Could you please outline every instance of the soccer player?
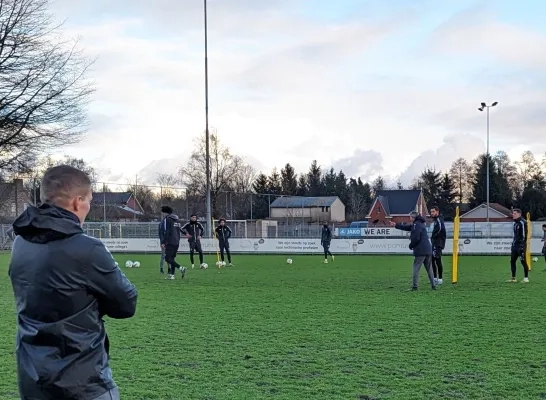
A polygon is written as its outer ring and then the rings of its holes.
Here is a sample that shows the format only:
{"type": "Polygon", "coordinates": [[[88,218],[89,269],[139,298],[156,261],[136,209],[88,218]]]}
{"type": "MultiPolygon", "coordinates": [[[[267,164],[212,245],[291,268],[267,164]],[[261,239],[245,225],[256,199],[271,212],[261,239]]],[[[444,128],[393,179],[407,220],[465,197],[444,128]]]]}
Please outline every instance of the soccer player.
{"type": "Polygon", "coordinates": [[[329,249],[331,244],[332,234],[327,221],[324,221],[323,224],[321,235],[321,244],[323,248],[324,252],[324,259],[323,263],[328,263],[328,255],[330,255],[332,262],[333,262],[335,258],[332,254],[329,249]]]}
{"type": "Polygon", "coordinates": [[[431,234],[432,250],[432,265],[433,273],[436,284],[443,285],[443,275],[442,252],[445,247],[446,239],[446,230],[443,217],[440,213],[438,205],[431,208],[431,215],[434,220],[433,230],[431,234]]]}
{"type": "MultiPolygon", "coordinates": [[[[546,261],[546,224],[542,224],[542,232],[544,232],[544,235],[542,239],[541,238],[542,246],[542,254],[544,257],[544,261],[546,261]]],[[[543,271],[546,272],[546,269],[543,271]]]]}
{"type": "Polygon", "coordinates": [[[164,232],[163,239],[161,243],[161,247],[165,252],[165,261],[169,266],[167,279],[171,280],[175,279],[175,273],[178,268],[181,273],[181,278],[184,279],[186,272],[186,268],[179,265],[175,260],[178,252],[180,241],[180,221],[178,217],[173,214],[173,209],[169,206],[162,206],[161,210],[164,216],[163,223],[164,227],[163,228],[164,232]]]}
{"type": "Polygon", "coordinates": [[[418,290],[419,273],[422,265],[424,265],[431,285],[432,290],[436,290],[436,285],[433,274],[431,265],[432,253],[432,248],[425,225],[425,219],[416,212],[411,212],[410,216],[414,221],[410,224],[403,224],[391,222],[390,224],[397,229],[411,232],[410,239],[409,249],[413,251],[414,258],[413,271],[412,286],[410,290],[414,291],[418,290]]]}
{"type": "MultiPolygon", "coordinates": [[[[165,234],[164,227],[165,223],[163,218],[162,220],[159,224],[158,229],[158,233],[160,241],[160,244],[163,243],[164,236],[165,234]]],[[[165,258],[165,248],[161,246],[160,268],[160,273],[164,275],[164,267],[163,269],[165,258]]]]}
{"type": "Polygon", "coordinates": [[[197,217],[194,213],[190,218],[190,221],[182,227],[182,233],[185,234],[188,240],[190,251],[190,259],[192,266],[192,270],[194,267],[194,253],[197,249],[199,255],[200,267],[203,268],[204,261],[203,260],[203,253],[201,243],[201,238],[204,233],[204,229],[201,223],[197,222],[197,217]]]}
{"type": "Polygon", "coordinates": [[[231,230],[226,224],[225,218],[220,218],[219,225],[216,229],[216,235],[219,242],[220,253],[221,257],[221,261],[224,262],[225,258],[224,257],[224,251],[227,255],[228,261],[228,265],[232,267],[233,266],[229,247],[229,240],[232,234],[231,230]]]}
{"type": "Polygon", "coordinates": [[[521,283],[528,283],[529,281],[528,275],[529,271],[529,268],[525,257],[527,240],[527,226],[526,222],[522,217],[522,213],[520,209],[512,209],[512,216],[514,223],[513,229],[514,233],[513,241],[511,247],[511,259],[510,259],[512,278],[507,282],[513,283],[517,282],[516,275],[516,265],[518,257],[524,269],[524,277],[521,283]]]}
{"type": "Polygon", "coordinates": [[[115,319],[128,319],[135,314],[138,293],[135,287],[120,270],[111,254],[102,242],[85,234],[82,226],[91,207],[92,185],[90,178],[82,171],[67,165],[62,165],[47,169],[40,186],[41,207],[27,207],[13,224],[15,238],[9,269],[9,274],[14,292],[18,329],[16,340],[17,375],[19,394],[18,399],[39,399],[120,400],[120,394],[112,375],[109,353],[110,344],[103,320],[105,316],[115,319]]]}

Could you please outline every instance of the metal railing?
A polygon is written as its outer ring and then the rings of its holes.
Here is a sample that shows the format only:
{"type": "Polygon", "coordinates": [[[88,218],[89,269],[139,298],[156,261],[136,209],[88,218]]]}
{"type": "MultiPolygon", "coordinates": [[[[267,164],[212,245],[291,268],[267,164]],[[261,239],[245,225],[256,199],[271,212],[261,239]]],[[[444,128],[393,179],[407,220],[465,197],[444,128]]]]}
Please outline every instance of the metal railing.
{"type": "MultiPolygon", "coordinates": [[[[273,228],[267,229],[266,233],[258,228],[258,221],[227,221],[233,233],[233,238],[256,238],[267,237],[290,238],[309,238],[320,237],[322,225],[314,223],[287,223],[279,220],[273,228]]],[[[123,238],[127,239],[134,238],[158,238],[158,222],[90,222],[84,224],[84,230],[88,235],[99,238],[108,239],[123,238]]],[[[484,223],[460,223],[460,238],[484,238],[488,237],[499,238],[509,238],[513,236],[513,224],[509,222],[484,223]]],[[[532,222],[532,237],[543,237],[542,222],[532,222]]],[[[0,225],[0,243],[5,242],[7,237],[6,232],[10,225],[0,225]]],[[[446,222],[447,238],[453,238],[453,223],[446,222]]],[[[394,236],[390,235],[389,237],[406,237],[408,233],[398,230],[394,236]]],[[[348,224],[331,224],[332,232],[337,227],[344,227],[348,224]]],[[[202,223],[206,232],[206,222],[202,223]]],[[[433,226],[428,226],[430,231],[433,226]]],[[[368,238],[373,239],[374,235],[368,238]]]]}

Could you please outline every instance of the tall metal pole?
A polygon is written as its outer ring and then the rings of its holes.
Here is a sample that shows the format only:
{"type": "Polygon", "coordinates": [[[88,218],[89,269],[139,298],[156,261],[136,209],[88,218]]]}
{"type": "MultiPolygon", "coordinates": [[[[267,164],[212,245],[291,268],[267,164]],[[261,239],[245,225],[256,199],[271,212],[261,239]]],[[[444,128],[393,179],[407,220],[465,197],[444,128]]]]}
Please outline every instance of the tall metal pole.
{"type": "Polygon", "coordinates": [[[209,115],[208,92],[208,36],[207,13],[207,0],[204,0],[204,28],[205,72],[205,108],[206,128],[205,132],[206,138],[206,214],[207,222],[206,227],[207,233],[207,237],[212,237],[212,222],[211,203],[210,170],[210,149],[209,126],[209,115]]]}
{"type": "Polygon", "coordinates": [[[489,107],[486,103],[482,102],[480,107],[478,109],[481,113],[486,109],[487,118],[486,122],[487,126],[486,147],[486,208],[486,218],[488,229],[488,238],[490,235],[490,226],[489,224],[490,220],[489,216],[490,200],[490,150],[489,146],[490,138],[490,126],[489,109],[496,106],[499,102],[493,102],[489,107]]]}
{"type": "Polygon", "coordinates": [[[488,233],[490,231],[489,218],[490,196],[490,163],[489,134],[489,107],[487,107],[487,126],[486,149],[487,160],[486,169],[486,217],[488,233]]]}

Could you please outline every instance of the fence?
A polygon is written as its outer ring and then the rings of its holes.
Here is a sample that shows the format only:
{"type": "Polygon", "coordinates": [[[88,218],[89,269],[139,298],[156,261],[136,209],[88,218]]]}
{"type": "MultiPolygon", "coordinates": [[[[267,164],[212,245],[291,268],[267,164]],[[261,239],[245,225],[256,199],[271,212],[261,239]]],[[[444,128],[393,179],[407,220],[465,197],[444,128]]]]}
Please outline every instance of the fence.
{"type": "MultiPolygon", "coordinates": [[[[322,226],[318,224],[287,224],[282,221],[264,221],[228,220],[227,224],[233,232],[232,238],[320,238],[322,226]]],[[[84,231],[91,236],[103,239],[145,239],[158,237],[158,221],[153,222],[85,222],[84,231]]],[[[511,238],[513,234],[513,223],[500,223],[461,223],[460,230],[460,238],[511,238]]],[[[542,222],[532,222],[532,237],[537,238],[543,238],[542,222]]],[[[408,233],[391,229],[388,238],[406,237],[408,233]]],[[[6,232],[10,225],[0,225],[0,239],[3,243],[7,237],[6,232]]],[[[446,223],[447,237],[453,238],[453,223],[446,223]]],[[[380,234],[373,236],[367,236],[365,231],[363,236],[372,239],[386,238],[380,234]]],[[[334,232],[338,225],[332,224],[331,228],[334,232]]],[[[202,221],[204,226],[206,232],[206,222],[202,221]]],[[[357,239],[358,236],[351,236],[357,239]]]]}

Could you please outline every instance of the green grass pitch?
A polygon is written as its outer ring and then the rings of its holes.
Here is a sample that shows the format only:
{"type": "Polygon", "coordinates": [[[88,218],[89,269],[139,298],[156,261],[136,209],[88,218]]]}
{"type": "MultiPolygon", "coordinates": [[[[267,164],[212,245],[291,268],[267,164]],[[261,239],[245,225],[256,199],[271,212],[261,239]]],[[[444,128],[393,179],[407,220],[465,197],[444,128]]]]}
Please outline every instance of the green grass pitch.
{"type": "MultiPolygon", "coordinates": [[[[140,290],[137,314],[133,319],[123,321],[105,320],[112,346],[111,363],[124,400],[156,399],[240,400],[275,399],[295,400],[308,399],[546,399],[546,276],[543,262],[534,263],[530,284],[506,284],[510,269],[507,257],[461,257],[459,285],[450,284],[450,261],[446,259],[446,283],[436,292],[431,291],[422,272],[420,292],[408,292],[412,258],[399,256],[338,256],[334,264],[322,265],[320,256],[292,256],[294,264],[286,265],[286,256],[234,256],[235,268],[216,269],[213,256],[208,256],[209,270],[189,270],[186,280],[166,281],[158,273],[158,255],[115,255],[121,266],[129,259],[141,261],[141,269],[122,269],[140,290]]],[[[0,272],[4,278],[0,282],[0,400],[17,399],[14,349],[16,326],[13,297],[7,273],[8,255],[0,255],[0,272]]],[[[187,255],[180,255],[179,261],[187,265],[187,255]]]]}

